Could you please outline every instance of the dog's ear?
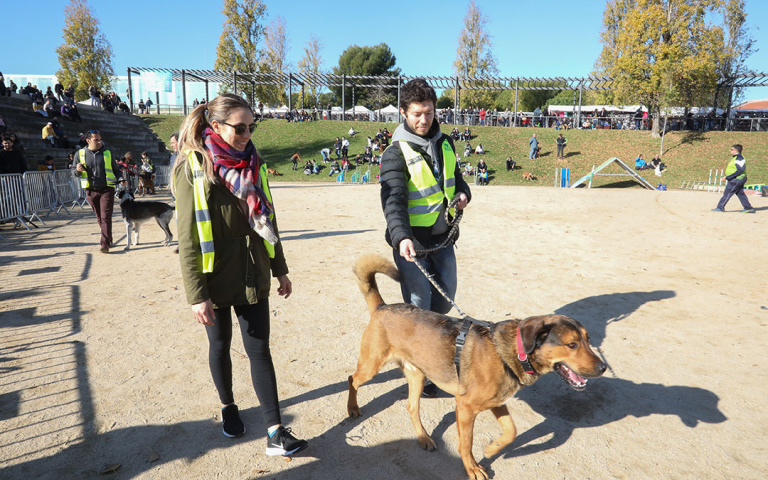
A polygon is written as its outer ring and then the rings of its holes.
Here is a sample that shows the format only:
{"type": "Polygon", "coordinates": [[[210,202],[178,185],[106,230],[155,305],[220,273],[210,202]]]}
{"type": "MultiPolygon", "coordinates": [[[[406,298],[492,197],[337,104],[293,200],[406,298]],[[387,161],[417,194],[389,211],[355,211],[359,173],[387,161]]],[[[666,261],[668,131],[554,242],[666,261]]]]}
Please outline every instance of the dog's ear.
{"type": "Polygon", "coordinates": [[[542,344],[549,332],[549,328],[545,328],[546,324],[544,317],[538,316],[540,317],[530,317],[522,321],[519,326],[520,335],[525,353],[529,354],[542,344]]]}

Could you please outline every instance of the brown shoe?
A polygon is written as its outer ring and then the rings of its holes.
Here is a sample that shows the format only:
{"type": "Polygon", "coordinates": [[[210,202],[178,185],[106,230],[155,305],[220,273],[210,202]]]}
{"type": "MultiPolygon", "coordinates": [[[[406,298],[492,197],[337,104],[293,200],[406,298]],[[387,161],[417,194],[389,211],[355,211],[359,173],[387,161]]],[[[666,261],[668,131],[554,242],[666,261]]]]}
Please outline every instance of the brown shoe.
{"type": "Polygon", "coordinates": [[[109,247],[105,246],[102,246],[100,250],[101,254],[102,253],[108,254],[109,252],[109,247]]]}

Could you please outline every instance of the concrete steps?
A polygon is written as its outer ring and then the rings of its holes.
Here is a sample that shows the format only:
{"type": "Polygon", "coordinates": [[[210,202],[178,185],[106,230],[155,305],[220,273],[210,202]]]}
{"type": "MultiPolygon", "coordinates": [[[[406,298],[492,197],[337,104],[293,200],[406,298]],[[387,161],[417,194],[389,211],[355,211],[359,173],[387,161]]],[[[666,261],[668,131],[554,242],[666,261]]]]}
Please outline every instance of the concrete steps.
{"type": "MultiPolygon", "coordinates": [[[[147,151],[156,165],[168,164],[170,157],[170,152],[166,150],[165,143],[155,135],[139,117],[120,113],[109,113],[98,107],[78,104],[77,108],[82,119],[81,123],[59,118],[59,123],[71,143],[76,144],[79,139],[79,133],[85,133],[90,130],[99,130],[105,145],[117,160],[128,151],[134,152],[134,162],[137,162],[142,151],[147,151]]],[[[72,149],[52,148],[49,143],[42,140],[41,131],[49,120],[32,110],[32,100],[26,95],[15,94],[11,97],[0,97],[0,114],[8,127],[7,133],[16,133],[24,148],[28,169],[37,171],[37,162],[47,155],[53,156],[57,168],[67,168],[67,155],[72,149]]]]}

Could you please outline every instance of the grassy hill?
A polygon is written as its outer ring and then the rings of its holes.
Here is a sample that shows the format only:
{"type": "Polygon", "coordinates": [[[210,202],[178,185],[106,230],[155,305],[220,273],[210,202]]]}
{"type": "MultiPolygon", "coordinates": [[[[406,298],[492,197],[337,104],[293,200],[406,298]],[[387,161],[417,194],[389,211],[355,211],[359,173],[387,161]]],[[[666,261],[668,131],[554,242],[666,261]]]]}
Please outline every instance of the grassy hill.
{"type": "MultiPolygon", "coordinates": [[[[557,160],[555,140],[559,132],[552,129],[485,127],[472,127],[472,146],[482,143],[487,152],[484,156],[490,172],[491,184],[514,185],[553,185],[556,168],[571,167],[571,182],[589,173],[593,167],[612,157],[618,157],[632,168],[638,154],[643,153],[648,162],[659,151],[661,140],[651,138],[648,132],[640,131],[597,130],[591,131],[571,130],[564,133],[568,141],[565,160],[557,160]],[[542,146],[542,156],[536,160],[528,160],[528,139],[536,132],[542,146]],[[520,167],[513,172],[506,172],[504,162],[508,156],[517,161],[520,167]],[[522,172],[530,172],[539,178],[533,182],[522,180],[522,172]]],[[[729,147],[736,142],[745,146],[744,154],[748,161],[749,183],[768,183],[768,137],[766,133],[750,132],[670,132],[665,137],[662,159],[669,169],[659,179],[651,169],[639,173],[653,184],[664,183],[670,188],[678,188],[684,180],[708,181],[710,169],[723,169],[730,158],[729,147]]],[[[290,160],[292,154],[298,151],[302,160],[314,159],[322,164],[320,150],[331,147],[336,136],[346,135],[351,125],[360,133],[350,140],[350,156],[364,151],[368,135],[372,136],[385,125],[392,133],[398,124],[327,121],[300,123],[289,123],[279,120],[267,120],[260,123],[254,134],[254,143],[269,165],[284,174],[271,181],[335,181],[327,175],[327,167],[318,175],[306,176],[300,171],[292,171],[290,160]]],[[[172,132],[177,131],[183,117],[168,115],[143,116],[144,121],[166,142],[172,132]]],[[[596,177],[592,186],[627,187],[642,188],[633,181],[620,177],[596,177]]],[[[609,167],[605,173],[619,173],[618,167],[609,167]]],[[[447,133],[453,129],[453,125],[443,125],[442,129],[447,133]]],[[[475,165],[478,159],[473,154],[469,160],[475,165]]]]}

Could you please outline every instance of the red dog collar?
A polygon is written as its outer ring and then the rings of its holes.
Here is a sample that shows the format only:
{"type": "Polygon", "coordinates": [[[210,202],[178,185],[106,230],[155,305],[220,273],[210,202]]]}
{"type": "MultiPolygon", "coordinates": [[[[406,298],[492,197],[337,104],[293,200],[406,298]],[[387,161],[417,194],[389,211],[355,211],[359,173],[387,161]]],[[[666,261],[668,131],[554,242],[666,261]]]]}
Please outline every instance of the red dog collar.
{"type": "Polygon", "coordinates": [[[520,334],[520,329],[518,328],[516,332],[516,339],[518,355],[518,359],[523,368],[525,373],[532,374],[536,374],[536,372],[532,365],[528,359],[528,355],[525,352],[520,334]]]}

